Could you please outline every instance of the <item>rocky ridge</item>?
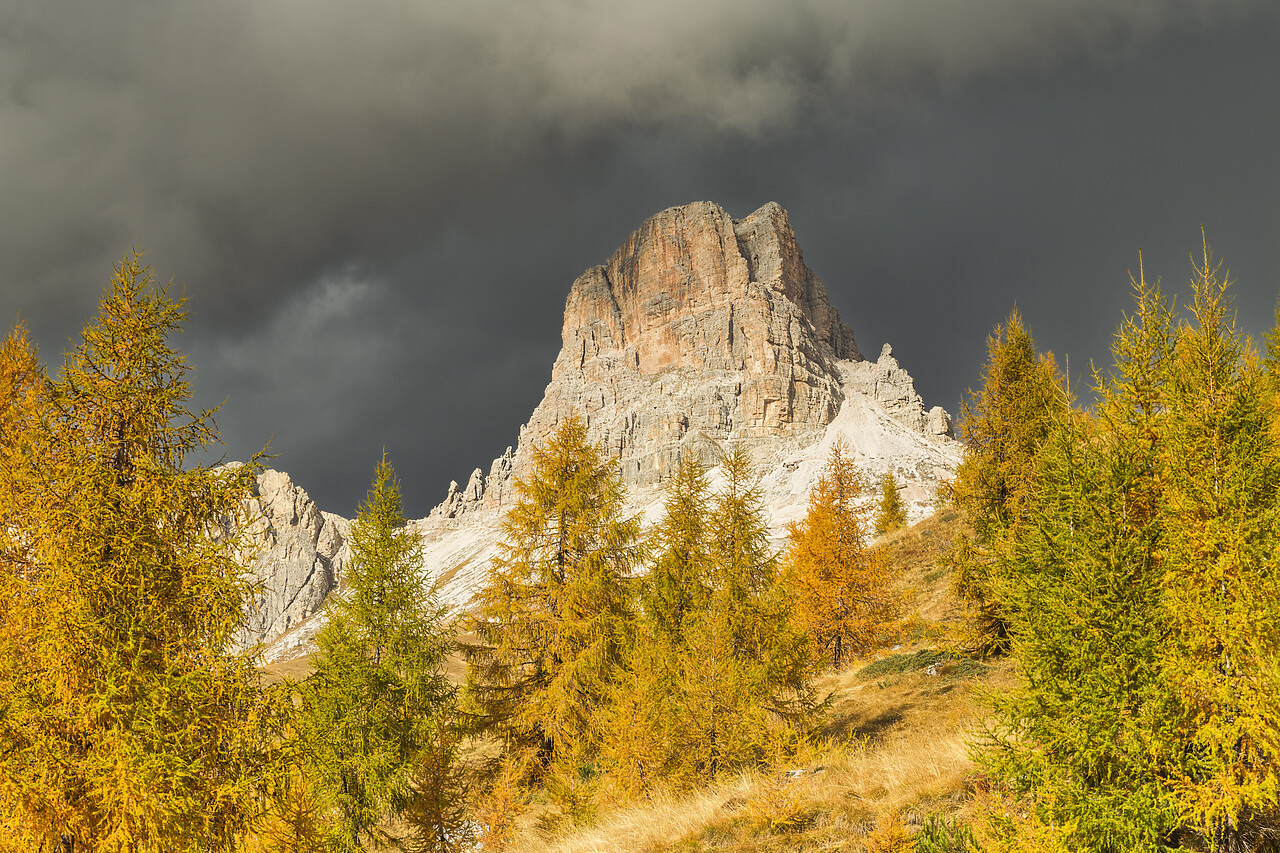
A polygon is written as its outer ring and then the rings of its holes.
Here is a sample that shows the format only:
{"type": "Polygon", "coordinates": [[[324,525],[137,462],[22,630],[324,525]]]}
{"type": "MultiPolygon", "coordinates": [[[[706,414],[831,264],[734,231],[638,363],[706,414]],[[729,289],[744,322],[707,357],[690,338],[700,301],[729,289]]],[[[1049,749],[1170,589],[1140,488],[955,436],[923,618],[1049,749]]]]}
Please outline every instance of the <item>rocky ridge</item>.
{"type": "MultiPolygon", "coordinates": [[[[880,476],[893,470],[914,519],[930,513],[939,483],[952,475],[960,457],[947,413],[937,406],[928,411],[887,343],[875,361],[863,359],[850,329],[829,302],[822,281],[805,265],[786,212],[774,202],[737,221],[713,203],[702,202],[665,210],[646,221],[604,264],[585,271],[573,284],[566,300],[561,349],[543,398],[511,447],[484,471],[477,467],[464,487],[452,482],[442,503],[412,525],[422,538],[428,578],[451,606],[464,607],[497,549],[502,515],[533,448],[574,412],[585,419],[590,437],[617,458],[635,510],[655,520],[662,508],[661,480],[690,455],[713,467],[723,447],[740,442],[753,451],[775,535],[780,539],[787,522],[799,517],[832,443],[843,437],[868,481],[868,501],[880,476]]],[[[267,471],[260,478],[261,523],[254,534],[265,547],[254,565],[265,589],[244,639],[269,642],[268,657],[284,657],[305,646],[317,620],[308,618],[340,580],[348,521],[321,511],[283,473],[267,471]]]]}

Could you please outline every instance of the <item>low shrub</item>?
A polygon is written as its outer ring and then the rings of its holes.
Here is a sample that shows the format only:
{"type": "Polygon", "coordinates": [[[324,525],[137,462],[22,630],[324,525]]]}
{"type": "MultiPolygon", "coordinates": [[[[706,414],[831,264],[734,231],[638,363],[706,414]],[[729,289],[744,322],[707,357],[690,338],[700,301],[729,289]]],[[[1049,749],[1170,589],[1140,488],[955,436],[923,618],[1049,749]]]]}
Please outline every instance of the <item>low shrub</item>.
{"type": "Polygon", "coordinates": [[[931,814],[925,820],[915,837],[915,853],[978,853],[981,849],[968,825],[953,818],[946,818],[931,814]]]}

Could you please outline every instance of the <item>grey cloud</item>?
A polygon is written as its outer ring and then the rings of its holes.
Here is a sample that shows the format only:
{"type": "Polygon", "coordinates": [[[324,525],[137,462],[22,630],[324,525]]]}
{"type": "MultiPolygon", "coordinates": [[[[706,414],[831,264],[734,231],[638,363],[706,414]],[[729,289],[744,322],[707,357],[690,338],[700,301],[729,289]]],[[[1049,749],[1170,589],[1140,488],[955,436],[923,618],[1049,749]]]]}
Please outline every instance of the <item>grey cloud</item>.
{"type": "MultiPolygon", "coordinates": [[[[159,274],[187,289],[193,314],[186,341],[204,400],[230,399],[219,418],[234,455],[251,452],[272,434],[280,462],[335,510],[350,511],[383,442],[422,478],[404,477],[419,508],[509,443],[544,385],[558,341],[560,308],[573,275],[607,255],[644,217],[667,205],[711,196],[739,215],[772,198],[791,208],[806,253],[863,339],[889,338],[906,354],[913,334],[938,341],[959,315],[971,324],[971,351],[1030,275],[1069,277],[1071,230],[1095,235],[1124,214],[1073,216],[1105,182],[1148,192],[1187,170],[1194,145],[1223,146],[1188,132],[1141,150],[1142,124],[1124,113],[1136,105],[1165,133],[1178,106],[1167,93],[1197,84],[1169,69],[1102,105],[1077,95],[1107,86],[1105,69],[1142,61],[1148,46],[1238,33],[1240,20],[1276,20],[1270,3],[1202,0],[971,0],[796,0],[467,2],[240,0],[203,4],[46,0],[0,9],[0,315],[24,313],[50,356],[91,312],[112,260],[140,241],[159,274]],[[939,315],[907,319],[900,294],[912,287],[930,291],[939,315]],[[1124,126],[1110,157],[1099,154],[1107,124],[1124,126]],[[1154,156],[1150,181],[1131,167],[1154,156]]],[[[934,349],[907,365],[951,407],[974,353],[929,367],[934,349]]],[[[1263,171],[1235,193],[1256,206],[1253,222],[1275,221],[1264,200],[1276,168],[1245,140],[1230,155],[1263,171]]],[[[1097,265],[1113,271],[1132,264],[1134,228],[1118,228],[1097,265]]],[[[1163,197],[1150,222],[1177,230],[1177,251],[1189,231],[1179,199],[1163,197]]],[[[1062,317],[1076,309],[1061,299],[1047,315],[1054,345],[1071,340],[1062,317]]],[[[1219,100],[1242,85],[1239,71],[1222,85],[1205,79],[1202,95],[1219,100]]],[[[1260,117],[1252,139],[1274,140],[1274,123],[1260,117]]],[[[1186,179],[1205,207],[1213,187],[1186,179]]],[[[1234,122],[1250,108],[1223,104],[1234,122]]]]}
{"type": "Polygon", "coordinates": [[[12,200],[3,222],[14,244],[31,247],[24,275],[55,287],[64,272],[47,261],[83,262],[54,248],[72,241],[95,255],[143,232],[150,244],[181,245],[194,269],[224,265],[250,279],[284,277],[288,265],[271,263],[273,250],[315,270],[335,261],[325,238],[347,232],[426,192],[456,199],[470,178],[541,145],[666,124],[695,122],[707,131],[754,135],[785,130],[804,109],[818,103],[878,103],[922,81],[937,85],[1012,63],[1039,66],[1082,49],[1131,44],[1134,38],[1258,7],[1258,3],[985,0],[960,4],[950,0],[774,3],[592,2],[361,3],[87,4],[49,1],[13,10],[3,47],[4,193],[12,200]]]}

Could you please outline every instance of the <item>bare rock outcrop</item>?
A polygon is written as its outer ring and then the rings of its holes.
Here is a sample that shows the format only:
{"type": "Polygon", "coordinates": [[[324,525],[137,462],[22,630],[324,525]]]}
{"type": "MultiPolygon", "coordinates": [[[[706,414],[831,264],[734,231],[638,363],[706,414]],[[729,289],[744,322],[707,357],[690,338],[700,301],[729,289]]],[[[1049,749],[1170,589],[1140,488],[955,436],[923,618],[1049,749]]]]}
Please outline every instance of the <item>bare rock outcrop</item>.
{"type": "Polygon", "coordinates": [[[567,415],[577,414],[586,420],[591,438],[619,457],[625,483],[632,487],[654,484],[670,473],[681,458],[692,455],[712,464],[718,447],[737,440],[751,446],[783,437],[813,440],[834,417],[843,399],[835,361],[861,359],[852,332],[829,302],[822,282],[804,263],[786,212],[773,202],[736,221],[718,205],[702,202],[665,210],[644,223],[605,264],[587,270],[573,283],[566,301],[561,349],[543,400],[522,431],[512,471],[520,471],[525,448],[546,438],[567,415]]]}
{"type": "Polygon", "coordinates": [[[239,639],[244,645],[275,640],[317,612],[328,594],[337,587],[343,566],[351,553],[347,544],[350,522],[340,516],[321,511],[304,490],[295,485],[287,473],[269,469],[259,473],[256,496],[249,503],[251,522],[246,532],[245,546],[255,555],[250,567],[252,579],[260,582],[260,590],[251,600],[239,639]]]}
{"type": "Polygon", "coordinates": [[[876,362],[862,361],[854,364],[848,373],[844,387],[846,391],[865,395],[878,402],[890,416],[911,430],[931,435],[952,437],[950,416],[939,406],[926,412],[923,401],[916,391],[912,377],[899,364],[894,356],[891,344],[885,343],[876,362]]]}

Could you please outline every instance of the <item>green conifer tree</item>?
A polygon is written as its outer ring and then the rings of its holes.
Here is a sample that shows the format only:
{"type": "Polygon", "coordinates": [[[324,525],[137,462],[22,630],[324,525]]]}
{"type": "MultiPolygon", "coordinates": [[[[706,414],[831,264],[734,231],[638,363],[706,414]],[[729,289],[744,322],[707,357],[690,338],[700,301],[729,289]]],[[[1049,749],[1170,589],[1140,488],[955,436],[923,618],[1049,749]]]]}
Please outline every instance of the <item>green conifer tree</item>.
{"type": "Polygon", "coordinates": [[[650,633],[652,627],[643,624],[622,662],[622,666],[600,715],[601,740],[600,759],[609,784],[604,796],[625,801],[644,794],[656,786],[688,787],[698,779],[697,770],[690,758],[684,724],[687,707],[683,690],[689,654],[683,636],[675,647],[664,638],[650,633]]]}
{"type": "Polygon", "coordinates": [[[778,560],[769,545],[762,493],[753,471],[750,453],[739,444],[722,457],[721,463],[724,485],[716,495],[710,520],[712,580],[712,597],[709,605],[716,617],[723,620],[735,657],[763,660],[768,658],[778,630],[766,608],[772,603],[769,594],[774,588],[778,572],[778,560]]]}
{"type": "Polygon", "coordinates": [[[428,850],[452,850],[459,841],[461,795],[454,753],[458,739],[454,688],[443,674],[444,660],[454,646],[453,631],[436,599],[434,589],[423,584],[421,542],[405,524],[398,481],[384,453],[365,503],[360,508],[350,534],[351,557],[343,579],[345,589],[326,603],[327,622],[318,634],[313,673],[301,687],[298,740],[304,766],[316,781],[326,807],[331,849],[357,852],[366,843],[381,845],[398,840],[388,829],[387,819],[418,815],[415,843],[428,850]]]}
{"type": "Polygon", "coordinates": [[[674,477],[667,484],[663,518],[650,533],[650,553],[655,555],[650,570],[641,587],[642,621],[647,631],[674,651],[680,647],[690,622],[705,612],[711,593],[711,585],[714,572],[711,553],[710,486],[705,468],[695,459],[681,460],[674,477]]]}
{"type": "Polygon", "coordinates": [[[47,386],[20,329],[5,347],[5,430],[0,436],[5,479],[0,514],[0,850],[119,851],[204,851],[234,849],[251,821],[269,757],[264,730],[266,707],[249,655],[229,651],[247,589],[236,535],[254,482],[255,466],[187,467],[187,456],[217,439],[211,412],[192,413],[184,359],[167,344],[186,315],[134,253],[124,258],[79,344],[65,359],[59,379],[47,386]]]}
{"type": "Polygon", "coordinates": [[[560,796],[566,802],[577,797],[574,780],[599,746],[599,716],[630,644],[635,616],[627,580],[642,557],[638,519],[622,517],[624,492],[617,466],[589,443],[583,420],[570,416],[544,443],[533,448],[530,470],[515,483],[515,501],[503,521],[504,539],[486,585],[478,592],[469,625],[479,642],[462,647],[468,663],[467,694],[482,729],[502,737],[513,752],[532,750],[544,779],[559,776],[565,787],[560,796]]]}
{"type": "Polygon", "coordinates": [[[899,486],[891,470],[885,474],[881,482],[881,498],[877,511],[875,525],[875,536],[882,536],[888,533],[905,528],[907,524],[907,516],[906,507],[899,492],[899,486]]]}
{"type": "Polygon", "coordinates": [[[962,409],[962,440],[966,452],[948,494],[964,515],[974,535],[959,537],[948,559],[955,568],[956,593],[971,606],[977,645],[990,650],[1006,647],[1008,617],[993,587],[998,584],[1005,549],[1027,517],[1027,503],[1033,489],[1037,452],[1054,424],[1070,408],[1070,400],[1052,354],[1038,355],[1032,338],[1016,311],[987,338],[988,361],[983,370],[981,391],[971,391],[962,409]]]}
{"type": "Polygon", "coordinates": [[[1191,323],[1175,328],[1167,301],[1140,278],[1135,284],[1137,308],[1115,337],[1116,373],[1097,377],[1098,418],[1077,415],[1062,419],[1045,442],[1026,509],[1028,520],[1008,542],[1007,560],[993,592],[1006,602],[1013,648],[1023,674],[1022,688],[997,698],[998,725],[983,761],[1033,798],[1043,819],[1059,827],[1074,849],[1105,851],[1193,849],[1252,850],[1277,833],[1280,748],[1280,578],[1273,567],[1280,530],[1280,458],[1274,406],[1262,368],[1233,329],[1225,290],[1206,249],[1192,286],[1191,323]]]}

